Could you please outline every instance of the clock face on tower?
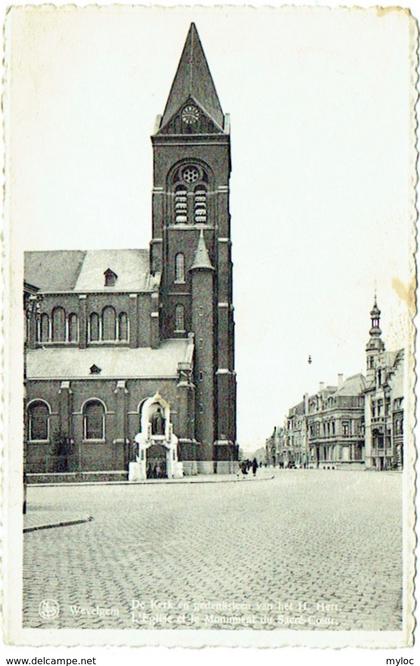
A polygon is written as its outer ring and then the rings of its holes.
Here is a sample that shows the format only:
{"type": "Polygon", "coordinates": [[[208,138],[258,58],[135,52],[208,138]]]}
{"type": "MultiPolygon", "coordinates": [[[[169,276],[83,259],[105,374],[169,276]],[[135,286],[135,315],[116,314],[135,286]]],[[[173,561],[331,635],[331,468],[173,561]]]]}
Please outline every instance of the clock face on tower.
{"type": "Polygon", "coordinates": [[[197,123],[199,119],[199,111],[197,107],[193,105],[187,105],[183,110],[181,116],[183,121],[187,125],[191,125],[197,123]]]}

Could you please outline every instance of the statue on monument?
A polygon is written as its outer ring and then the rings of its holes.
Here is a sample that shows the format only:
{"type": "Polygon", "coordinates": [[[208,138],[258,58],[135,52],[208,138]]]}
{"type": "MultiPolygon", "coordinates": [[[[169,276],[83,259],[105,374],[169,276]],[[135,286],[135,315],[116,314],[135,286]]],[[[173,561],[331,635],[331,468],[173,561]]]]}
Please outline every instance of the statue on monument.
{"type": "Polygon", "coordinates": [[[165,435],[165,419],[163,415],[160,407],[158,407],[156,411],[153,415],[151,420],[152,428],[152,435],[165,435]]]}

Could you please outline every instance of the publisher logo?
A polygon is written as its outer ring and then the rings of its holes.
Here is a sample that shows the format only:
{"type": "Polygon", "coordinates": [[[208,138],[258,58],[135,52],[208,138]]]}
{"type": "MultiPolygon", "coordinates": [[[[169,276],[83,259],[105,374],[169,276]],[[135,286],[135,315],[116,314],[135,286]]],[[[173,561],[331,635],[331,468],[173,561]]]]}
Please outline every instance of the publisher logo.
{"type": "Polygon", "coordinates": [[[42,619],[46,620],[50,620],[54,619],[58,617],[60,613],[60,608],[59,604],[56,600],[52,599],[45,599],[40,602],[39,607],[39,614],[42,619]]]}

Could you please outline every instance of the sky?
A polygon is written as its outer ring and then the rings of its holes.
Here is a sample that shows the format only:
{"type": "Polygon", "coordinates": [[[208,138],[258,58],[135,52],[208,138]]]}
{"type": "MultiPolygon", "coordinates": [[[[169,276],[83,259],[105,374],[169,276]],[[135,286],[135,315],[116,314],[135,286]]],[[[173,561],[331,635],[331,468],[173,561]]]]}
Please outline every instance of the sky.
{"type": "Polygon", "coordinates": [[[238,394],[238,441],[246,451],[260,447],[291,406],[323,382],[334,385],[338,372],[347,376],[364,371],[370,312],[376,288],[387,349],[403,347],[407,338],[407,291],[413,271],[414,168],[413,101],[413,24],[403,11],[284,8],[218,8],[148,9],[139,7],[63,8],[43,7],[12,10],[7,27],[7,69],[6,118],[8,206],[15,277],[21,275],[23,250],[148,247],[151,236],[152,135],[156,114],[162,114],[191,20],[196,23],[223,109],[231,118],[232,160],[231,199],[238,394]]]}

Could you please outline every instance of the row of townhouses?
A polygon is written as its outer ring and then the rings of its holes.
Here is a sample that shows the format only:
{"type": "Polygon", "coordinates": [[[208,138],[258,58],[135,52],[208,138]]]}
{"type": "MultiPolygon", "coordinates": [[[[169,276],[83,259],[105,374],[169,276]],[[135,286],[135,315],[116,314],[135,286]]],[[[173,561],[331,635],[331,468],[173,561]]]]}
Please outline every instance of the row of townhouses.
{"type": "Polygon", "coordinates": [[[404,396],[404,350],[386,351],[380,327],[380,312],[376,299],[371,314],[371,325],[366,351],[366,376],[358,374],[345,379],[339,374],[336,386],[326,386],[321,382],[318,392],[313,395],[305,394],[301,402],[289,409],[283,424],[275,427],[273,432],[266,442],[266,458],[268,464],[284,467],[295,466],[313,468],[361,468],[382,470],[403,468],[404,396]]]}

